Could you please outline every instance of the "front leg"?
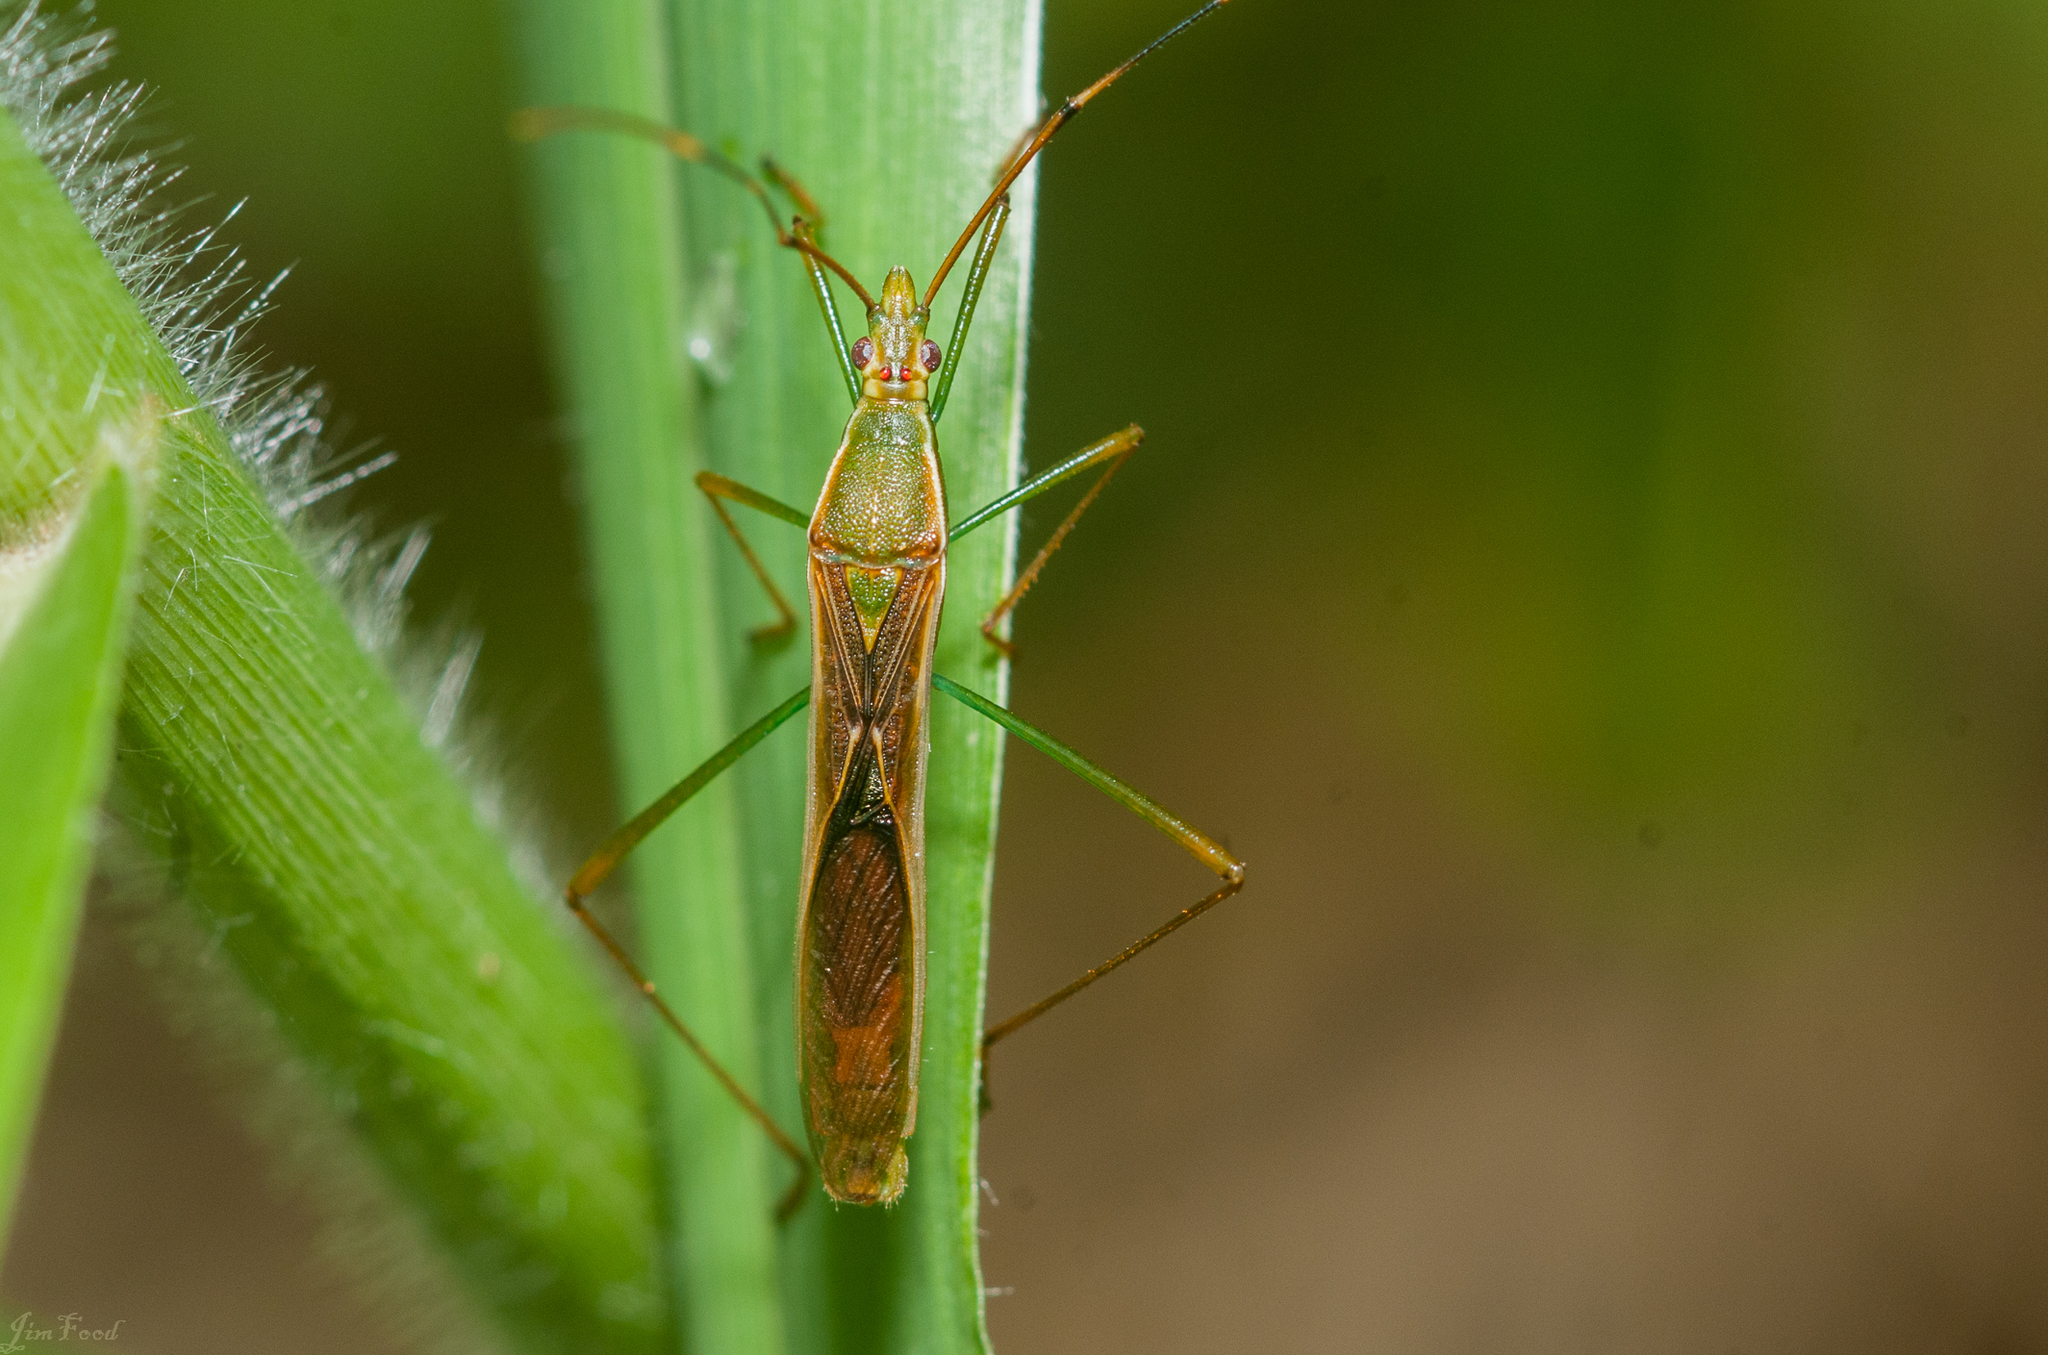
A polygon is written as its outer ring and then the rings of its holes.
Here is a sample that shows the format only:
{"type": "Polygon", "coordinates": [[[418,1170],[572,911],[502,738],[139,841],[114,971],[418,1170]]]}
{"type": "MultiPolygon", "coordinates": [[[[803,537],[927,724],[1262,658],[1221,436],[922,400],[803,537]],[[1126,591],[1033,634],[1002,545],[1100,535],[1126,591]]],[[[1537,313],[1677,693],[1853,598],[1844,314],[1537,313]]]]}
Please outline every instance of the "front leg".
{"type": "Polygon", "coordinates": [[[779,621],[752,630],[748,636],[755,645],[771,647],[786,643],[794,632],[797,617],[780,589],[776,585],[725,505],[725,501],[737,502],[805,528],[810,520],[799,510],[714,472],[704,471],[695,476],[695,481],[735,541],[748,565],[779,613],[779,621]]]}
{"type": "Polygon", "coordinates": [[[980,626],[985,638],[1007,657],[1015,658],[1016,645],[998,632],[1033,584],[1050,558],[1123,464],[1142,444],[1145,434],[1139,426],[1131,425],[1033,478],[1001,498],[963,520],[949,535],[950,541],[1069,478],[1098,465],[1105,465],[1103,472],[1018,577],[1010,592],[991,610],[980,626]]]}

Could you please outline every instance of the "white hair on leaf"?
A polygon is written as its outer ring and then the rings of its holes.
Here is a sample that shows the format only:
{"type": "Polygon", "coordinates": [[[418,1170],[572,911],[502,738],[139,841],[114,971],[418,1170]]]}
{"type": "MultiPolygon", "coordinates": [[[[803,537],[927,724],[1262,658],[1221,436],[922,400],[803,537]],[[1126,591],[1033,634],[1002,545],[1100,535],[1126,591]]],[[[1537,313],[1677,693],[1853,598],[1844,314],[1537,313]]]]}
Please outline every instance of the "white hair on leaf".
{"type": "Polygon", "coordinates": [[[89,2],[66,14],[51,13],[37,0],[0,0],[0,98],[29,148],[43,162],[160,340],[199,404],[216,418],[236,456],[309,563],[338,596],[358,643],[385,665],[419,721],[423,740],[466,779],[478,817],[508,840],[518,872],[539,898],[553,893],[541,851],[510,820],[537,821],[529,812],[511,813],[496,774],[502,766],[461,708],[482,642],[469,628],[443,623],[424,637],[407,637],[407,585],[428,545],[426,528],[381,532],[364,519],[310,511],[399,459],[372,443],[339,450],[331,437],[329,396],[304,368],[265,373],[247,338],[252,324],[269,310],[286,273],[255,285],[242,258],[219,237],[240,203],[214,225],[183,229],[184,205],[159,205],[183,170],[135,143],[130,131],[148,96],[144,86],[126,80],[89,93],[81,87],[104,72],[114,54],[113,33],[94,26],[89,2]]]}

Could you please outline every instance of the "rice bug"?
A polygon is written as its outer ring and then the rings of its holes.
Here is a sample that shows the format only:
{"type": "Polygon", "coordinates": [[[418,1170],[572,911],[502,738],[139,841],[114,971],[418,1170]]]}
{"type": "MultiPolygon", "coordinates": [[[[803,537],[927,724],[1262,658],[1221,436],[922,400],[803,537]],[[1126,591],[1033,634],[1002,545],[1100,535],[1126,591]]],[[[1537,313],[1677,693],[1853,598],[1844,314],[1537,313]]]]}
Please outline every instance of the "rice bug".
{"type": "Polygon", "coordinates": [[[1221,886],[1097,968],[982,1034],[983,1063],[991,1046],[1241,889],[1246,869],[1228,850],[1003,708],[932,670],[949,543],[1052,487],[1090,470],[1101,473],[981,625],[990,643],[1008,650],[998,631],[1081,516],[1144,440],[1136,425],[1106,437],[956,522],[950,522],[935,436],[980,293],[1010,213],[1008,191],[1037,154],[1088,103],[1157,49],[1227,2],[1212,0],[1047,116],[1005,157],[993,186],[919,296],[906,268],[894,267],[875,296],[819,243],[822,215],[801,183],[767,159],[758,176],[687,133],[624,113],[575,107],[525,109],[513,126],[523,140],[583,129],[643,138],[734,180],[761,203],[778,242],[803,258],[854,407],[810,514],[710,471],[696,481],[781,617],[757,641],[793,635],[797,617],[728,509],[735,503],[807,529],[812,679],[606,840],[567,884],[565,901],[683,1042],[799,1170],[777,1213],[787,1215],[805,1198],[813,1158],[827,1192],[842,1203],[893,1204],[908,1178],[905,1143],[915,1127],[924,993],[925,892],[923,799],[931,693],[935,688],[1033,745],[1163,830],[1219,877],[1221,886]],[[798,1073],[809,1155],[701,1043],[625,949],[584,905],[627,854],[674,812],[804,707],[810,706],[803,882],[798,914],[795,994],[798,1073]],[[925,336],[931,302],[971,242],[974,246],[948,350],[925,336]],[[829,276],[836,275],[864,304],[868,333],[847,343],[829,276]],[[771,188],[787,193],[799,212],[785,228],[771,188]]]}

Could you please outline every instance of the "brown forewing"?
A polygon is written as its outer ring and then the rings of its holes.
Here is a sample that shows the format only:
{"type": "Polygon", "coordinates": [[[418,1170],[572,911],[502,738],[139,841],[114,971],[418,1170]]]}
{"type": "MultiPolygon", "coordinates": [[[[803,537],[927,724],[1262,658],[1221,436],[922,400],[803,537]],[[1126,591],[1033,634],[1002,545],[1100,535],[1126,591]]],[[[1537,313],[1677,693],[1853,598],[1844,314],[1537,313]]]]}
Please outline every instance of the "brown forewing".
{"type": "Polygon", "coordinates": [[[813,559],[809,575],[815,638],[806,842],[807,884],[798,931],[796,1012],[807,1129],[828,1188],[845,1199],[891,1198],[901,1183],[901,1141],[914,1126],[922,1008],[924,907],[923,800],[931,658],[943,589],[943,560],[906,569],[870,652],[863,642],[859,619],[839,565],[813,559]]]}

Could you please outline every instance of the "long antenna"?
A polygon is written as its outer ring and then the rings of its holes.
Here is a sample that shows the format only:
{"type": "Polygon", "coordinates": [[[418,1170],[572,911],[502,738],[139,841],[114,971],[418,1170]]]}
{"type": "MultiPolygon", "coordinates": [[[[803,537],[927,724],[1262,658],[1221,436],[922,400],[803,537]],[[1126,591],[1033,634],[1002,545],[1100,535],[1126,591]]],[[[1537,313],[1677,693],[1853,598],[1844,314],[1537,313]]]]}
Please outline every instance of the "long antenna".
{"type": "Polygon", "coordinates": [[[753,174],[692,135],[640,116],[612,110],[570,106],[524,108],[511,118],[512,135],[521,140],[535,141],[564,131],[587,130],[614,132],[653,142],[683,160],[711,168],[743,186],[762,204],[780,245],[802,252],[830,269],[849,285],[869,310],[876,305],[873,298],[847,269],[807,237],[804,217],[796,218],[797,230],[785,229],[765,185],[753,174]]]}
{"type": "Polygon", "coordinates": [[[1045,120],[1002,173],[988,197],[969,222],[928,285],[921,304],[928,310],[939,287],[989,213],[1049,140],[1089,102],[1141,62],[1147,56],[1224,5],[1228,0],[1210,0],[1204,5],[1081,92],[1069,98],[1045,120]]]}

